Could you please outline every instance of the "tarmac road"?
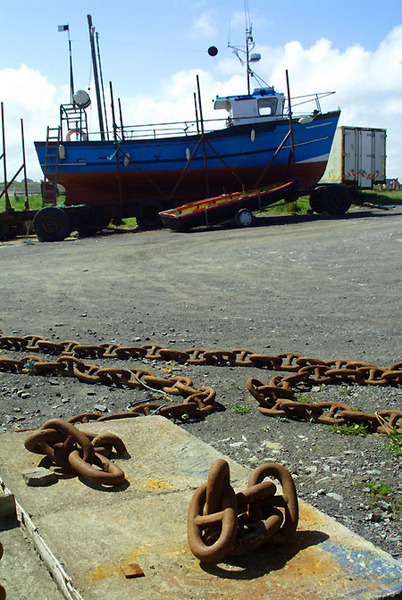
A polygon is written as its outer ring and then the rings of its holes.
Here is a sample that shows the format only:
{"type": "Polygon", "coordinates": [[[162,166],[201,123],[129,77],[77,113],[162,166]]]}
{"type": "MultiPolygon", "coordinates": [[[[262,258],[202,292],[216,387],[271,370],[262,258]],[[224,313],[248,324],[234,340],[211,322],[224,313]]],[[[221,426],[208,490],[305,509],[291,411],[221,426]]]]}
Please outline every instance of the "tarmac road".
{"type": "Polygon", "coordinates": [[[300,351],[326,360],[339,357],[383,364],[397,362],[401,339],[401,301],[402,207],[390,211],[357,209],[339,220],[319,216],[259,218],[256,226],[246,229],[228,228],[198,229],[186,234],[167,230],[100,235],[94,238],[70,239],[57,243],[39,243],[34,237],[0,244],[1,267],[0,276],[0,332],[30,333],[63,339],[77,338],[88,343],[94,338],[115,339],[120,343],[147,342],[176,344],[193,342],[196,346],[219,347],[250,347],[262,352],[300,351]]]}

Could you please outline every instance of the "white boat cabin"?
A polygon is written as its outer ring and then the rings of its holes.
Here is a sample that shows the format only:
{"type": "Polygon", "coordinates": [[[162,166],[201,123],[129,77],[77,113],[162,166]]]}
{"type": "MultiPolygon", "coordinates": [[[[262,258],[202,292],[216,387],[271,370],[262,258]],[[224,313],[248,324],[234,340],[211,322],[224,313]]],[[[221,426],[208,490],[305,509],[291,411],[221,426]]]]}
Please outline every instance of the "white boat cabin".
{"type": "Polygon", "coordinates": [[[258,88],[254,90],[252,95],[242,95],[222,97],[216,97],[214,104],[214,110],[225,109],[228,113],[227,126],[254,123],[261,121],[268,121],[282,118],[284,109],[285,99],[284,94],[275,92],[274,88],[271,86],[266,88],[258,88]]]}

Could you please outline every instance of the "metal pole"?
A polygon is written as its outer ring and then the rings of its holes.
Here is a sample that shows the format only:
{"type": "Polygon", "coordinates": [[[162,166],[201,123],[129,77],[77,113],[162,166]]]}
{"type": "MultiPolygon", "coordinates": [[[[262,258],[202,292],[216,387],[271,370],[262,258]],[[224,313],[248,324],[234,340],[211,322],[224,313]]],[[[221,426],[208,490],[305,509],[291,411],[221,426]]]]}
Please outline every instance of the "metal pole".
{"type": "Polygon", "coordinates": [[[200,132],[199,125],[199,120],[198,113],[197,102],[196,95],[194,92],[194,96],[195,112],[196,122],[197,134],[201,133],[200,132]]]}
{"type": "Polygon", "coordinates": [[[4,192],[5,194],[5,207],[6,211],[11,211],[12,209],[8,193],[7,174],[6,154],[5,135],[5,130],[4,109],[4,105],[1,101],[1,111],[2,133],[2,144],[3,152],[2,156],[3,160],[4,184],[5,188],[4,192]]]}
{"type": "Polygon", "coordinates": [[[112,124],[114,136],[114,140],[117,141],[117,126],[115,118],[114,100],[112,83],[110,80],[109,84],[111,100],[111,106],[112,120],[112,124]]]}
{"type": "Polygon", "coordinates": [[[114,100],[112,82],[109,82],[111,99],[111,108],[113,124],[114,139],[115,145],[116,167],[116,174],[118,186],[118,193],[120,209],[120,218],[124,217],[124,205],[122,189],[121,176],[120,172],[119,151],[119,142],[117,138],[117,126],[115,118],[114,100]]]}
{"type": "Polygon", "coordinates": [[[201,96],[200,92],[199,79],[198,75],[196,76],[197,86],[197,90],[199,110],[200,116],[201,134],[201,138],[203,150],[204,169],[205,177],[206,192],[207,198],[209,195],[209,186],[208,171],[206,153],[205,143],[204,130],[204,125],[202,109],[201,96]]]}
{"type": "Polygon", "coordinates": [[[254,188],[258,187],[261,182],[262,182],[263,178],[269,169],[272,165],[276,157],[279,153],[282,148],[289,137],[290,136],[290,132],[289,130],[280,144],[277,148],[274,154],[260,175],[253,186],[254,188]]]}
{"type": "Polygon", "coordinates": [[[105,117],[106,131],[107,137],[109,140],[108,126],[107,115],[105,97],[104,91],[103,74],[102,72],[101,61],[99,43],[99,35],[96,31],[96,34],[97,52],[99,67],[100,73],[100,77],[102,93],[103,104],[105,117]]]}
{"type": "Polygon", "coordinates": [[[72,55],[72,45],[70,37],[70,33],[69,26],[68,27],[68,37],[69,53],[70,73],[70,103],[73,104],[74,90],[73,70],[72,55]]]}
{"type": "Polygon", "coordinates": [[[121,136],[123,141],[125,140],[124,129],[122,113],[121,101],[119,97],[118,99],[119,111],[120,122],[121,136]]]}
{"type": "Polygon", "coordinates": [[[95,49],[94,36],[95,29],[92,24],[92,19],[91,15],[87,15],[89,31],[89,34],[91,49],[92,60],[94,73],[95,86],[97,102],[100,131],[101,139],[105,140],[102,105],[100,92],[98,72],[97,65],[95,49]]]}
{"type": "Polygon", "coordinates": [[[287,93],[288,94],[289,116],[289,124],[290,130],[291,144],[292,158],[293,166],[295,166],[295,154],[294,137],[293,133],[292,112],[291,106],[290,89],[288,71],[287,69],[286,71],[287,93]]]}
{"type": "Polygon", "coordinates": [[[28,189],[27,181],[26,162],[25,150],[24,131],[23,119],[21,119],[21,138],[22,146],[23,166],[24,182],[25,196],[24,210],[29,210],[28,189]]]}
{"type": "Polygon", "coordinates": [[[250,53],[249,52],[249,43],[251,36],[251,29],[247,28],[246,31],[246,60],[247,80],[247,92],[249,96],[250,94],[250,74],[251,74],[250,70],[249,57],[250,53]]]}

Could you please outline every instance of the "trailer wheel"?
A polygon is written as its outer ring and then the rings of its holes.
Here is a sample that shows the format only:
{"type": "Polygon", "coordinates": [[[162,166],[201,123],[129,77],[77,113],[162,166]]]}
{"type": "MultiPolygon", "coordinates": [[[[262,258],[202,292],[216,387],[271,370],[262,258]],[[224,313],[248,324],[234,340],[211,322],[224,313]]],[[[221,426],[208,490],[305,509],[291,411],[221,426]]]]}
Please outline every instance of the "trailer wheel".
{"type": "Polygon", "coordinates": [[[101,206],[90,206],[86,212],[80,215],[77,220],[76,227],[78,232],[81,237],[89,237],[94,235],[106,227],[108,226],[109,220],[103,216],[103,212],[101,206]]]}
{"type": "Polygon", "coordinates": [[[323,190],[321,198],[322,208],[323,212],[330,216],[342,216],[348,211],[351,205],[351,198],[349,190],[345,186],[336,184],[326,186],[323,190]]]}
{"type": "Polygon", "coordinates": [[[310,195],[309,200],[310,208],[316,213],[321,213],[323,212],[322,203],[322,188],[317,187],[313,190],[310,195]]]}
{"type": "Polygon", "coordinates": [[[33,226],[36,234],[40,241],[47,242],[60,241],[66,238],[71,232],[71,226],[69,216],[61,208],[55,207],[45,207],[37,212],[33,220],[33,226]]]}
{"type": "Polygon", "coordinates": [[[0,241],[2,241],[8,239],[10,232],[10,224],[7,222],[3,222],[5,223],[0,223],[0,241]]]}
{"type": "Polygon", "coordinates": [[[144,230],[148,230],[159,229],[163,226],[161,218],[159,214],[162,211],[166,209],[166,204],[161,198],[146,198],[139,202],[136,209],[136,218],[139,229],[144,230]]]}
{"type": "Polygon", "coordinates": [[[240,227],[247,227],[251,225],[253,221],[253,214],[248,209],[244,208],[243,208],[239,210],[235,216],[235,220],[236,224],[240,227]]]}

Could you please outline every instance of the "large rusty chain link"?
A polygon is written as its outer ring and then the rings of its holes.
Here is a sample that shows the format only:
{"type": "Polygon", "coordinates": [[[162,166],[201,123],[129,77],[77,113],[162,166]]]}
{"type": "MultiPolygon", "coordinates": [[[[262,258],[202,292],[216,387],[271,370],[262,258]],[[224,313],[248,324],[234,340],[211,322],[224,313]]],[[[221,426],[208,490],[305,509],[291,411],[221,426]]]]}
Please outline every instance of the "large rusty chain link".
{"type": "Polygon", "coordinates": [[[54,464],[60,467],[65,471],[72,471],[99,485],[117,486],[124,481],[125,475],[121,468],[114,464],[109,458],[113,450],[119,455],[123,455],[127,452],[123,442],[116,434],[106,433],[97,435],[79,430],[72,422],[61,419],[51,419],[43,424],[39,429],[25,439],[25,448],[33,453],[46,455],[54,464]]]}
{"type": "Polygon", "coordinates": [[[346,423],[363,424],[371,431],[381,433],[402,432],[402,410],[384,410],[371,414],[355,411],[347,404],[336,402],[306,403],[295,400],[295,387],[347,383],[382,386],[402,384],[402,361],[387,367],[382,367],[369,363],[340,359],[326,362],[316,358],[304,356],[298,353],[283,353],[276,355],[266,355],[242,348],[230,350],[208,350],[204,348],[194,348],[187,350],[178,350],[155,344],[139,346],[122,346],[113,342],[89,345],[70,340],[58,342],[48,340],[40,336],[29,335],[21,337],[0,335],[0,348],[13,351],[41,352],[60,356],[54,362],[47,362],[37,355],[27,355],[20,359],[0,357],[0,370],[17,373],[48,374],[73,376],[85,383],[119,384],[133,389],[150,388],[166,395],[167,402],[148,402],[135,406],[131,411],[106,416],[91,414],[82,416],[82,420],[130,417],[153,413],[174,417],[187,414],[193,417],[205,416],[214,409],[215,390],[210,387],[195,388],[191,378],[183,377],[162,378],[145,369],[106,368],[83,362],[84,358],[120,359],[144,359],[156,361],[174,361],[181,364],[254,367],[275,371],[285,371],[292,374],[286,376],[276,375],[266,385],[254,377],[247,380],[247,388],[259,404],[259,412],[268,416],[304,419],[332,425],[341,425],[346,423]],[[174,403],[169,396],[182,396],[185,401],[174,403]]]}
{"type": "MultiPolygon", "coordinates": [[[[4,587],[0,584],[0,600],[6,600],[6,591],[4,587]]],[[[1,542],[0,543],[0,560],[2,559],[3,553],[3,546],[1,542]]]]}
{"type": "Polygon", "coordinates": [[[240,555],[254,550],[265,544],[277,533],[279,541],[288,541],[296,531],[298,521],[298,504],[294,482],[288,470],[284,467],[275,463],[265,463],[252,472],[249,478],[247,488],[236,494],[230,484],[230,472],[228,463],[222,459],[218,459],[211,466],[207,481],[196,490],[189,504],[187,529],[189,546],[194,555],[204,562],[216,562],[228,555],[240,555]],[[265,479],[271,475],[281,483],[282,494],[276,494],[277,488],[274,482],[265,479]]]}

